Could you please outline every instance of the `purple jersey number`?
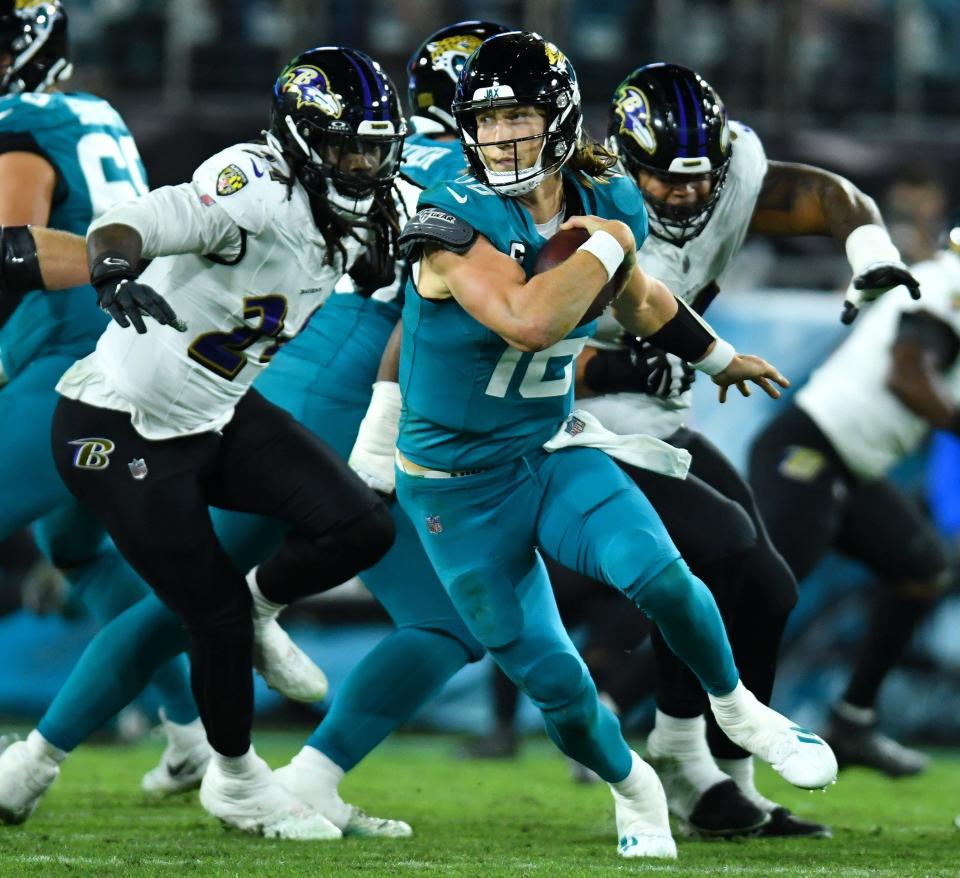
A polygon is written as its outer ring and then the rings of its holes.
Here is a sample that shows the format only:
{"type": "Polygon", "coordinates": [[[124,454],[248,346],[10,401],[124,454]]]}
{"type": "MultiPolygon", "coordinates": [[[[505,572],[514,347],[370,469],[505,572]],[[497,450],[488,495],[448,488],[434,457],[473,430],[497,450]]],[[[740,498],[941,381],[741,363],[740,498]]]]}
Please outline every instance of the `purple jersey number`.
{"type": "Polygon", "coordinates": [[[247,355],[243,352],[265,336],[277,338],[277,342],[264,351],[258,359],[259,363],[268,363],[287,339],[278,338],[282,331],[287,310],[286,298],[280,295],[244,298],[243,320],[260,319],[256,327],[242,326],[230,332],[212,332],[199,335],[188,348],[188,355],[207,369],[228,380],[233,380],[247,363],[247,355]]]}

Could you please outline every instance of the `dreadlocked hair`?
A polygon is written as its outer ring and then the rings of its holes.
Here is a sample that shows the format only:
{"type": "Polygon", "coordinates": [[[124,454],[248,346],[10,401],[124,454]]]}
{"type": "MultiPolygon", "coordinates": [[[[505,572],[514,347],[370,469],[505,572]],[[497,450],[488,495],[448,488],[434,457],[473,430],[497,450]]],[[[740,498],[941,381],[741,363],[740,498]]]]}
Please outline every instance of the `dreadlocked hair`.
{"type": "MultiPolygon", "coordinates": [[[[399,207],[404,202],[395,184],[375,189],[372,208],[366,219],[349,220],[340,216],[329,206],[324,190],[305,189],[310,202],[314,219],[325,243],[324,264],[332,266],[336,255],[340,256],[341,264],[346,264],[349,259],[342,239],[349,237],[365,246],[366,250],[351,269],[350,274],[358,284],[376,289],[392,281],[394,274],[393,266],[398,254],[397,241],[402,226],[399,207]],[[373,231],[373,241],[358,230],[373,231]]],[[[290,172],[285,174],[275,169],[271,170],[271,177],[287,187],[287,200],[291,200],[294,187],[306,159],[287,150],[282,151],[290,172]]],[[[404,221],[409,218],[404,207],[404,221]]]]}

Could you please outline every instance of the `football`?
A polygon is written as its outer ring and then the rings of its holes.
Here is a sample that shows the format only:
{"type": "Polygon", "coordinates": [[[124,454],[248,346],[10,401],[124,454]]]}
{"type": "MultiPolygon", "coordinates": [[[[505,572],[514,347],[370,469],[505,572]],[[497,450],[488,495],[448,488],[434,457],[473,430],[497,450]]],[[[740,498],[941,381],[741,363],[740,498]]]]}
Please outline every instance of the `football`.
{"type": "MultiPolygon", "coordinates": [[[[534,267],[534,273],[538,274],[550,270],[566,260],[588,239],[589,233],[583,229],[575,228],[559,231],[550,238],[538,254],[534,267]]],[[[577,325],[581,326],[599,317],[615,296],[619,279],[616,275],[599,292],[577,325]]]]}

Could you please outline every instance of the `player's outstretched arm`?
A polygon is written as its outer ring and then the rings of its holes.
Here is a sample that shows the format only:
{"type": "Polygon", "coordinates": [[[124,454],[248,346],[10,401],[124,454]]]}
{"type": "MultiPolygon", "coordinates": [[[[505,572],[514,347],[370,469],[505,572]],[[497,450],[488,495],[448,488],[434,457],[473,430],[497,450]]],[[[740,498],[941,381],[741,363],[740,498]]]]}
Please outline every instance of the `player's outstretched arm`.
{"type": "Polygon", "coordinates": [[[779,398],[780,393],[776,386],[788,387],[790,382],[774,367],[757,356],[738,354],[730,343],[719,338],[710,326],[660,281],[644,273],[637,265],[630,276],[622,293],[614,302],[614,316],[629,332],[670,353],[674,354],[710,376],[720,387],[720,401],[725,402],[728,387],[735,384],[743,396],[749,396],[749,383],[755,383],[772,398],[779,398]]]}
{"type": "Polygon", "coordinates": [[[852,323],[862,303],[872,301],[890,289],[904,285],[915,299],[920,297],[919,284],[904,264],[886,229],[876,203],[846,178],[817,167],[794,163],[770,162],[754,212],[750,232],[769,235],[830,235],[844,245],[853,273],[853,278],[847,292],[842,319],[844,323],[852,323]]]}

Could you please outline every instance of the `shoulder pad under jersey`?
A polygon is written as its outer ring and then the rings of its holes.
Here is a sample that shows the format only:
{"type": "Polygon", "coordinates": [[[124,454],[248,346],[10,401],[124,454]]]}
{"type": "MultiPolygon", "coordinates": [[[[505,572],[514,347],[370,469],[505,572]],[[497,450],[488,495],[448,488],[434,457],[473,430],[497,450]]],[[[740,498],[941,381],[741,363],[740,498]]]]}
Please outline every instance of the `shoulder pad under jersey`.
{"type": "Polygon", "coordinates": [[[767,170],[767,159],[762,142],[754,130],[740,122],[731,120],[730,125],[732,149],[732,155],[729,173],[738,178],[757,179],[762,180],[767,170]]]}
{"type": "Polygon", "coordinates": [[[193,182],[204,197],[208,197],[227,213],[239,227],[255,235],[263,231],[270,222],[274,213],[287,199],[287,184],[277,179],[277,174],[284,175],[288,172],[286,163],[263,145],[247,143],[231,146],[209,158],[198,167],[193,176],[193,182]]]}
{"type": "Polygon", "coordinates": [[[469,223],[450,213],[437,207],[427,206],[418,211],[408,222],[401,233],[398,242],[402,254],[408,259],[415,259],[422,245],[429,243],[456,253],[463,253],[470,249],[479,234],[469,223]]]}

